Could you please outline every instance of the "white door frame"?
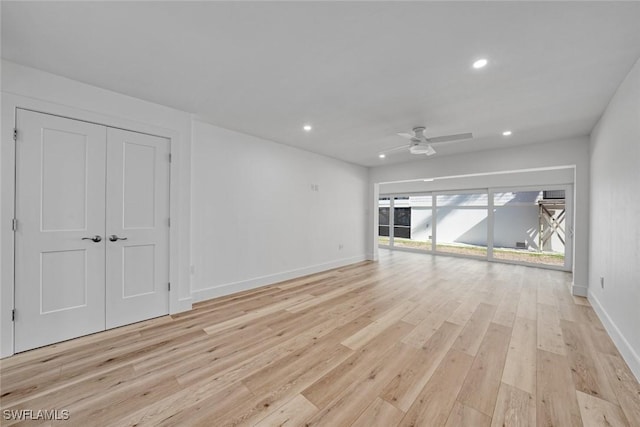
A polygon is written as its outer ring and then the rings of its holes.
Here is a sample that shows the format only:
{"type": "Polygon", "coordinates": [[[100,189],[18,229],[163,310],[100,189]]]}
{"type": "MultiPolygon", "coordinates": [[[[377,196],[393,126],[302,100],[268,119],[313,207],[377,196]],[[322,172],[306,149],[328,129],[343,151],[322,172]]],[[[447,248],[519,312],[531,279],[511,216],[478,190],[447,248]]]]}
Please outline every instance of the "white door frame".
{"type": "Polygon", "coordinates": [[[176,144],[182,138],[178,131],[138,122],[125,118],[115,117],[9,93],[2,93],[1,135],[0,186],[2,193],[2,201],[0,213],[0,225],[2,232],[0,242],[0,324],[0,358],[14,354],[14,325],[12,321],[14,306],[15,283],[14,279],[15,247],[14,234],[11,228],[11,221],[15,213],[15,144],[13,140],[13,130],[16,125],[17,109],[23,109],[116,128],[163,137],[170,140],[172,159],[170,167],[170,217],[172,221],[169,237],[169,277],[172,285],[169,300],[169,313],[172,314],[191,309],[190,289],[188,298],[181,299],[179,286],[172,286],[180,283],[180,261],[179,242],[180,238],[179,205],[180,195],[178,150],[176,144]]]}

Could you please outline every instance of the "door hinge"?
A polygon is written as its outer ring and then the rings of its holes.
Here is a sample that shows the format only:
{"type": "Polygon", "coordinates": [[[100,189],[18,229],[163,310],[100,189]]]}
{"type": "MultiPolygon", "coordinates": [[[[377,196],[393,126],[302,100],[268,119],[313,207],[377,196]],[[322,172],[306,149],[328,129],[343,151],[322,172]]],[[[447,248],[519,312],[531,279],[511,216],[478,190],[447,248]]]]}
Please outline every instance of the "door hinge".
{"type": "Polygon", "coordinates": [[[13,218],[12,221],[12,231],[14,231],[14,232],[18,230],[18,220],[15,218],[13,218]]]}
{"type": "Polygon", "coordinates": [[[173,162],[172,161],[172,155],[170,152],[168,155],[169,163],[173,162]]]}
{"type": "Polygon", "coordinates": [[[168,220],[168,227],[171,227],[171,221],[169,217],[168,220]]]}
{"type": "Polygon", "coordinates": [[[16,317],[16,310],[14,309],[12,309],[12,321],[15,321],[16,317]]]}
{"type": "Polygon", "coordinates": [[[13,131],[13,140],[16,141],[17,141],[18,132],[17,128],[14,128],[13,131]]]}
{"type": "Polygon", "coordinates": [[[171,291],[171,284],[169,281],[168,286],[168,291],[171,291]]]}

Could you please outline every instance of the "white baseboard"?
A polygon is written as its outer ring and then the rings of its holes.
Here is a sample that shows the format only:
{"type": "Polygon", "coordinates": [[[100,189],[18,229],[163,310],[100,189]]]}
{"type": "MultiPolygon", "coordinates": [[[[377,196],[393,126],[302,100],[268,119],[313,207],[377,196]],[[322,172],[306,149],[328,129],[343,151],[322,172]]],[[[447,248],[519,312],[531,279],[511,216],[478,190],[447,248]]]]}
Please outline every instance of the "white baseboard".
{"type": "Polygon", "coordinates": [[[192,291],[193,303],[252,289],[259,287],[268,285],[332,269],[341,267],[363,261],[368,258],[364,255],[341,259],[298,269],[250,279],[192,291]]]}
{"type": "Polygon", "coordinates": [[[571,294],[575,296],[587,297],[588,295],[588,287],[579,285],[576,285],[575,283],[571,283],[571,294]]]}
{"type": "Polygon", "coordinates": [[[616,325],[603,307],[601,303],[593,293],[589,291],[588,295],[588,299],[603,325],[627,364],[638,381],[640,381],[640,357],[638,354],[632,347],[616,325]]]}

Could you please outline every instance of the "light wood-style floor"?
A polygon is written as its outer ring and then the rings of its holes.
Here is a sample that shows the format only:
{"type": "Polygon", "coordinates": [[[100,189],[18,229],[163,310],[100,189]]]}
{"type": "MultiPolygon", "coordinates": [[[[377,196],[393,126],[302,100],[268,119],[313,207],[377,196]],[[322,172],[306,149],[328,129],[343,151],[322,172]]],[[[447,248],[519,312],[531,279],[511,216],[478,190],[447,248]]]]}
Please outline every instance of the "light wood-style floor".
{"type": "Polygon", "coordinates": [[[456,258],[382,251],[380,263],[367,262],[198,304],[192,312],[161,318],[16,355],[1,362],[1,409],[68,409],[71,418],[58,424],[86,426],[130,425],[177,426],[193,425],[212,426],[241,425],[276,426],[500,426],[640,426],[640,388],[586,300],[572,297],[566,289],[571,276],[560,272],[456,258]]]}

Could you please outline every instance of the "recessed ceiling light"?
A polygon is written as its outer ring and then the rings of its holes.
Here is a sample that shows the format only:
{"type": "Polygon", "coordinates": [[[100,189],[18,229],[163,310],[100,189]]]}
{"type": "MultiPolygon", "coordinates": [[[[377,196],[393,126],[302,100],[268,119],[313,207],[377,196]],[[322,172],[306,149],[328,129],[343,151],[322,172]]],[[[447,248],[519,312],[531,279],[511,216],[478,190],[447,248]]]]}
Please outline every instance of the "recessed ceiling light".
{"type": "Polygon", "coordinates": [[[488,60],[483,58],[476,60],[473,64],[473,68],[478,69],[485,67],[488,63],[488,60]]]}
{"type": "Polygon", "coordinates": [[[386,157],[386,156],[384,153],[380,153],[378,157],[382,159],[386,157]]]}
{"type": "Polygon", "coordinates": [[[502,133],[503,136],[508,136],[512,135],[512,131],[508,130],[504,131],[502,133]]]}
{"type": "Polygon", "coordinates": [[[303,126],[304,131],[308,132],[312,130],[312,126],[308,124],[307,124],[303,126]]]}

